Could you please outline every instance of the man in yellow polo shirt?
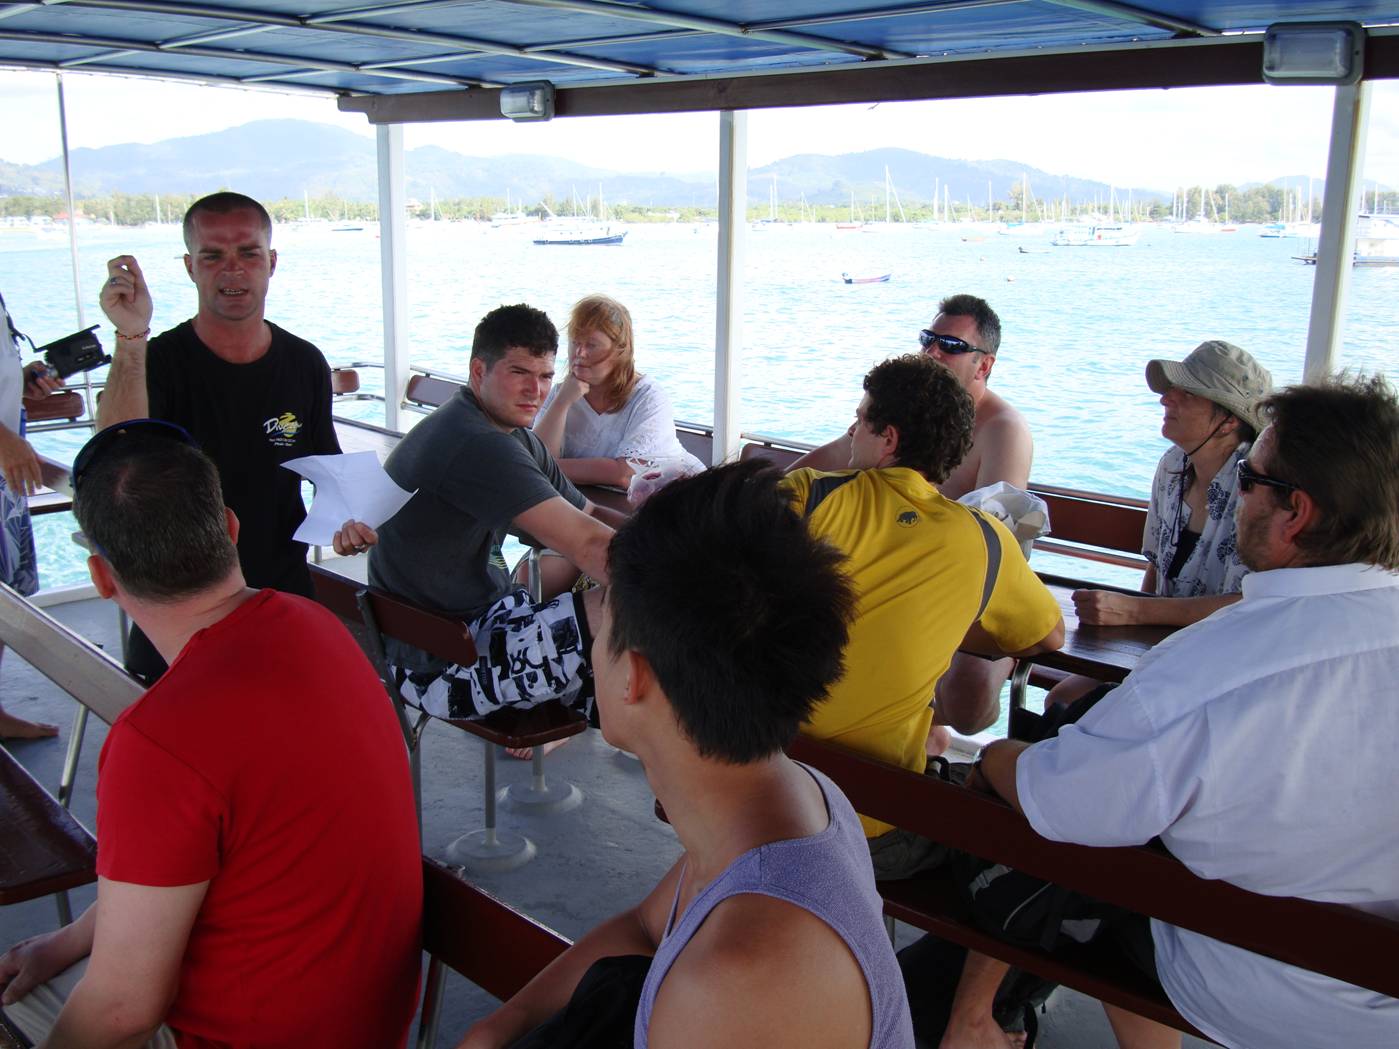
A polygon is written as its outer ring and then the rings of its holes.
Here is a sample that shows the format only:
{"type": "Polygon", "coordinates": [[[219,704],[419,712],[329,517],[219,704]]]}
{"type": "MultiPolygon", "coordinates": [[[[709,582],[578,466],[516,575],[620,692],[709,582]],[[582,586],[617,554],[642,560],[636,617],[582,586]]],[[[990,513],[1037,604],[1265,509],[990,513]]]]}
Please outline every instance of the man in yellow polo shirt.
{"type": "MultiPolygon", "coordinates": [[[[844,551],[859,601],[845,656],[846,671],[804,729],[809,734],[918,772],[924,772],[934,686],[959,648],[990,656],[1026,656],[1060,647],[1064,624],[1055,600],[1029,567],[1016,541],[1000,522],[946,498],[937,489],[971,448],[974,413],[973,401],[950,370],[927,356],[910,355],[889,359],[868,372],[851,437],[850,470],[830,474],[802,468],[789,474],[784,483],[812,532],[844,551]]],[[[862,816],[878,878],[905,877],[943,862],[942,846],[862,816]]]]}

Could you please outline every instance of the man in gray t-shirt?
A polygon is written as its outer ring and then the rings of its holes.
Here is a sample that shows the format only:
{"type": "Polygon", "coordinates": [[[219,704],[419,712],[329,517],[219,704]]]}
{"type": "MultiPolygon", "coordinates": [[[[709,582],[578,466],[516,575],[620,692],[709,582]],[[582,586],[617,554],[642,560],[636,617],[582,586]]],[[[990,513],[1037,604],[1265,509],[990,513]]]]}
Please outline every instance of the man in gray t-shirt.
{"type": "Polygon", "coordinates": [[[524,532],[559,552],[598,581],[607,581],[607,549],[617,515],[588,501],[561,473],[552,457],[528,427],[550,389],[557,350],[557,331],[545,314],[522,304],[492,310],[475,329],[470,364],[470,386],[439,408],[403,439],[384,465],[396,484],[417,493],[397,515],[382,526],[369,563],[369,582],[426,608],[465,620],[476,642],[479,658],[471,668],[450,665],[408,645],[391,641],[386,649],[390,665],[405,676],[404,695],[438,717],[475,717],[505,706],[529,706],[555,699],[586,706],[590,700],[588,605],[595,603],[594,596],[566,594],[535,606],[512,581],[500,547],[507,532],[524,532]]]}

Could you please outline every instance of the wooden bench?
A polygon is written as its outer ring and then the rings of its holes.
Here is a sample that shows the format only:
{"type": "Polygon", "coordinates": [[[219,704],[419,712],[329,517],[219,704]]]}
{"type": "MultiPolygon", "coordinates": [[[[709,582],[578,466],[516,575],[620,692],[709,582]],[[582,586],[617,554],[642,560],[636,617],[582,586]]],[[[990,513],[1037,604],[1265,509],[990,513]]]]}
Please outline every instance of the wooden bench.
{"type": "Polygon", "coordinates": [[[502,1001],[509,998],[531,980],[533,976],[571,945],[566,938],[461,878],[441,863],[424,856],[424,896],[423,947],[430,957],[418,1038],[419,1049],[435,1045],[446,966],[502,1001]]]}
{"type": "Polygon", "coordinates": [[[465,386],[464,382],[444,376],[428,373],[411,375],[407,383],[404,402],[405,406],[421,411],[430,411],[444,404],[465,386]]]}
{"type": "Polygon", "coordinates": [[[76,421],[86,413],[86,405],[81,394],[73,390],[60,390],[39,398],[24,398],[23,405],[27,421],[31,423],[59,420],[76,421]]]}
{"type": "Polygon", "coordinates": [[[1048,503],[1050,514],[1050,529],[1046,536],[1036,540],[1035,549],[1092,561],[1145,570],[1147,563],[1140,553],[1147,514],[1147,501],[1139,499],[1088,492],[1031,482],[1028,489],[1048,503]]]}
{"type": "Polygon", "coordinates": [[[332,395],[337,397],[348,396],[358,393],[360,386],[360,379],[358,371],[352,368],[332,368],[331,373],[331,387],[332,395]]]}
{"type": "MultiPolygon", "coordinates": [[[[821,770],[838,783],[857,810],[945,844],[1139,913],[1292,964],[1392,996],[1399,996],[1399,969],[1392,961],[1399,949],[1399,924],[1350,907],[1256,894],[1218,880],[1201,879],[1159,847],[1101,848],[1051,842],[1035,833],[1026,820],[996,798],[801,737],[788,749],[792,756],[821,770]]],[[[1108,945],[1098,943],[1048,951],[1012,946],[984,933],[971,922],[959,887],[936,875],[879,884],[887,915],[1180,1030],[1196,1034],[1155,985],[1143,978],[1108,945]]]]}
{"type": "MultiPolygon", "coordinates": [[[[447,852],[459,862],[475,870],[507,870],[529,861],[536,849],[527,837],[497,828],[496,748],[535,748],[530,786],[509,788],[505,796],[512,804],[540,811],[563,811],[580,803],[582,794],[570,783],[550,783],[543,772],[542,745],[581,733],[588,726],[583,716],[554,701],[526,709],[502,709],[482,719],[439,719],[481,739],[484,747],[484,826],[453,841],[447,852]]],[[[477,649],[459,620],[424,610],[401,599],[313,564],[310,568],[316,600],[349,624],[378,672],[396,712],[408,747],[416,797],[421,801],[420,739],[431,715],[413,708],[411,715],[384,657],[383,638],[395,638],[451,663],[469,666],[477,661],[477,649]]]]}
{"type": "MultiPolygon", "coordinates": [[[[0,746],[0,907],[58,893],[60,923],[67,924],[71,919],[65,894],[67,890],[96,881],[96,843],[91,834],[4,749],[0,746]]],[[[0,1049],[29,1049],[31,1044],[0,1010],[0,1049]]]]}
{"type": "Polygon", "coordinates": [[[0,874],[0,905],[7,905],[61,892],[95,881],[96,842],[92,836],[59,802],[34,780],[27,770],[4,748],[0,747],[0,874]]]}
{"type": "Polygon", "coordinates": [[[707,466],[712,465],[713,445],[713,428],[702,424],[677,421],[676,426],[677,439],[685,450],[696,457],[707,466]]]}

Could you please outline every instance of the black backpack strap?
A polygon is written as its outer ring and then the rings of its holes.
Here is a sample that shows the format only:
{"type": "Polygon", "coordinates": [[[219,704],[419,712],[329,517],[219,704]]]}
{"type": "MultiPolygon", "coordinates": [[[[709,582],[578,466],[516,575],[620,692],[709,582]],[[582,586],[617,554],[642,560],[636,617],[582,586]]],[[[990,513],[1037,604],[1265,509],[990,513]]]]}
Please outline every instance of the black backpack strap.
{"type": "Polygon", "coordinates": [[[977,622],[984,613],[994,590],[998,576],[1002,553],[1000,541],[993,528],[985,517],[977,510],[968,507],[969,512],[980,527],[987,551],[987,569],[980,603],[976,617],[977,622]]]}
{"type": "Polygon", "coordinates": [[[803,516],[809,518],[822,502],[842,486],[858,476],[859,470],[848,474],[840,475],[823,476],[814,478],[810,486],[803,516]]]}

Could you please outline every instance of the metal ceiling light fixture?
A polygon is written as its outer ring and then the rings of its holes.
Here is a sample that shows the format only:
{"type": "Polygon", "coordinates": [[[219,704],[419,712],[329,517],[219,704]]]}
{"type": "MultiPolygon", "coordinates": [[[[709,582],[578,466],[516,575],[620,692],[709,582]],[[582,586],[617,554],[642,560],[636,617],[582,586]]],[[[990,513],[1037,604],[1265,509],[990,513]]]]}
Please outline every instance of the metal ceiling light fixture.
{"type": "Polygon", "coordinates": [[[1276,23],[1267,29],[1264,38],[1263,77],[1269,84],[1346,85],[1357,83],[1362,74],[1366,32],[1358,22],[1307,22],[1303,23],[1276,23]]]}
{"type": "Polygon", "coordinates": [[[552,119],[555,113],[555,87],[550,81],[533,81],[507,86],[500,90],[499,100],[501,115],[516,122],[545,121],[552,119]]]}

